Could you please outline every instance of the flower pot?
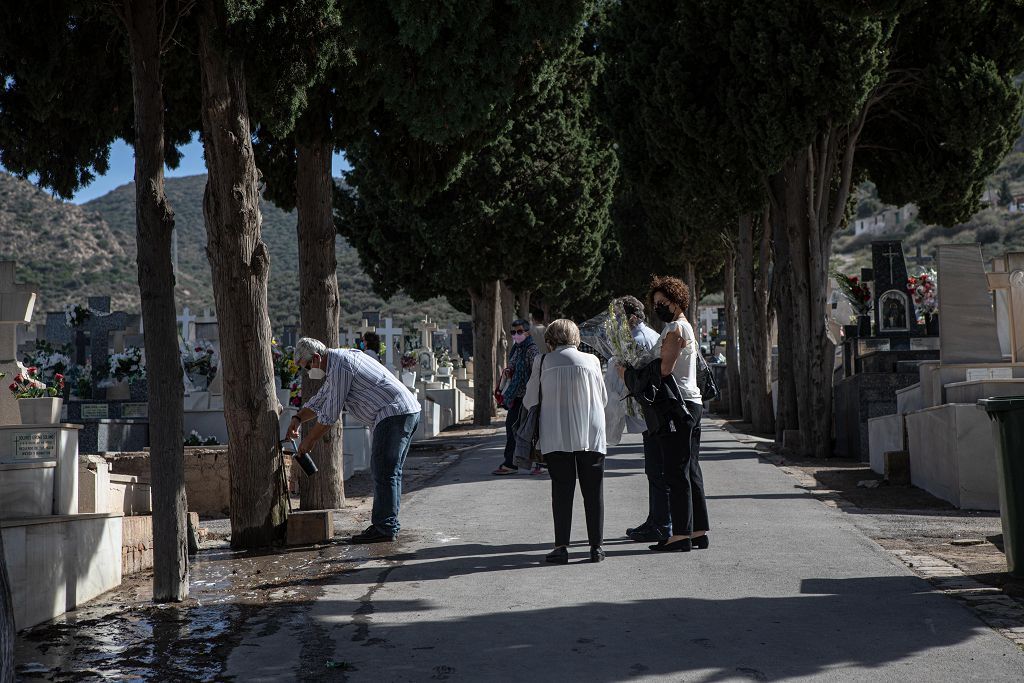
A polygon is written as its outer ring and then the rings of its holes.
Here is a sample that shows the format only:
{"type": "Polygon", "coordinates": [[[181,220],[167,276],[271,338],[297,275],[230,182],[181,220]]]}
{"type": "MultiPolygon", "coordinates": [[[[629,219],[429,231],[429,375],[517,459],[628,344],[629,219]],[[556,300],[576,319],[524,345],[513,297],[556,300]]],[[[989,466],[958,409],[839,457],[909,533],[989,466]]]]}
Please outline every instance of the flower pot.
{"type": "Polygon", "coordinates": [[[857,318],[858,337],[865,338],[871,337],[871,315],[858,315],[857,318]]]}
{"type": "Polygon", "coordinates": [[[210,381],[208,377],[204,374],[199,372],[189,372],[188,375],[189,380],[193,386],[197,391],[205,391],[208,389],[210,381]]]}
{"type": "Polygon", "coordinates": [[[842,326],[844,337],[846,339],[853,339],[858,337],[858,325],[852,324],[848,324],[842,326]]]}
{"type": "Polygon", "coordinates": [[[436,374],[441,377],[449,377],[452,373],[452,366],[438,366],[436,374]]]}
{"type": "Polygon", "coordinates": [[[455,378],[459,380],[467,380],[467,372],[466,368],[457,368],[455,371],[455,378]]]}
{"type": "Polygon", "coordinates": [[[925,324],[926,334],[929,336],[939,336],[939,317],[937,313],[933,314],[925,314],[925,324]]]}
{"type": "Polygon", "coordinates": [[[63,399],[59,397],[45,397],[41,398],[24,398],[16,400],[21,414],[21,422],[25,425],[43,425],[56,424],[60,422],[63,399]]]}
{"type": "Polygon", "coordinates": [[[415,386],[417,376],[417,372],[406,371],[401,372],[401,380],[404,385],[410,388],[416,387],[415,386]]]}

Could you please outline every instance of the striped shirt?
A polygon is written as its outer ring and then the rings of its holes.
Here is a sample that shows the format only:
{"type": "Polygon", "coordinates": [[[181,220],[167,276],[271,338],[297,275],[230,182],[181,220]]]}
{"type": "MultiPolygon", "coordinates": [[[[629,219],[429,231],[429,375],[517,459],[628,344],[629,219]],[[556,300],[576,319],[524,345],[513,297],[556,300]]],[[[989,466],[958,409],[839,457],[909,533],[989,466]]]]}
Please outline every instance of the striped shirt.
{"type": "Polygon", "coordinates": [[[328,349],[328,361],[327,374],[321,389],[304,405],[316,414],[319,424],[330,425],[338,421],[344,406],[353,417],[373,428],[386,417],[419,413],[421,409],[418,402],[407,388],[401,383],[381,364],[368,355],[357,349],[328,349]]]}

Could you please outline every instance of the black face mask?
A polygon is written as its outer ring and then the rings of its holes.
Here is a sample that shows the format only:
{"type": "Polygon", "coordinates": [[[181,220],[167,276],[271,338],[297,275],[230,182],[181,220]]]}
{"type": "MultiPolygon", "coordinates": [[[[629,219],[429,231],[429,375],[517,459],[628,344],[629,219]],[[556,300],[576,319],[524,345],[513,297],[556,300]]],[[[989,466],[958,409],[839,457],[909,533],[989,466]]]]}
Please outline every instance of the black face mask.
{"type": "Polygon", "coordinates": [[[673,321],[675,317],[667,303],[661,303],[654,306],[655,315],[662,321],[667,323],[673,321]]]}

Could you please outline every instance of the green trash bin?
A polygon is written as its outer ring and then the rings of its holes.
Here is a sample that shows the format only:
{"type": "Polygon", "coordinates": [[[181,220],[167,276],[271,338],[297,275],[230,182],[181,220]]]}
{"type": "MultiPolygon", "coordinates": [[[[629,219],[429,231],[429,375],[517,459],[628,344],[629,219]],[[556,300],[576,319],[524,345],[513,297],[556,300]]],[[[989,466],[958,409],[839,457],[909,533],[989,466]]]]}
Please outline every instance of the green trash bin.
{"type": "Polygon", "coordinates": [[[979,409],[985,409],[993,423],[997,454],[997,465],[1000,505],[1004,550],[1010,575],[1024,579],[1024,396],[981,399],[977,403],[979,409]]]}

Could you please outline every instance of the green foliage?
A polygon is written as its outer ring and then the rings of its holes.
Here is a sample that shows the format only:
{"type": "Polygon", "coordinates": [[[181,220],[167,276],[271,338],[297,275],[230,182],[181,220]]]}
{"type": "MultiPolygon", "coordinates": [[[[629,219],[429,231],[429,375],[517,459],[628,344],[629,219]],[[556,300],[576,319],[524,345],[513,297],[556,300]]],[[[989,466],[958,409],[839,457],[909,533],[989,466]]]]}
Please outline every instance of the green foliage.
{"type": "Polygon", "coordinates": [[[336,214],[338,230],[355,244],[379,294],[388,296],[403,287],[416,299],[440,294],[462,301],[468,288],[489,280],[502,279],[520,291],[542,289],[553,297],[571,297],[587,291],[600,264],[602,242],[608,225],[608,212],[617,165],[608,141],[602,138],[590,109],[590,93],[601,62],[569,43],[563,56],[547,66],[544,87],[512,121],[508,129],[468,161],[459,179],[419,205],[401,200],[389,177],[391,161],[380,157],[374,148],[349,148],[353,169],[346,177],[357,192],[339,195],[336,214]]]}

